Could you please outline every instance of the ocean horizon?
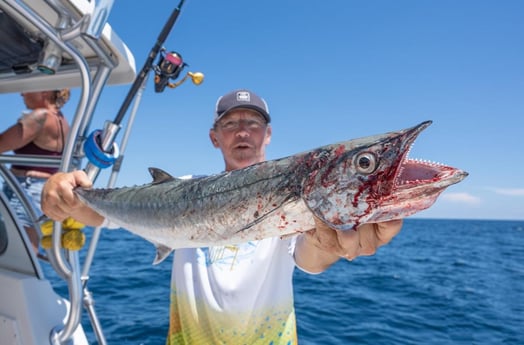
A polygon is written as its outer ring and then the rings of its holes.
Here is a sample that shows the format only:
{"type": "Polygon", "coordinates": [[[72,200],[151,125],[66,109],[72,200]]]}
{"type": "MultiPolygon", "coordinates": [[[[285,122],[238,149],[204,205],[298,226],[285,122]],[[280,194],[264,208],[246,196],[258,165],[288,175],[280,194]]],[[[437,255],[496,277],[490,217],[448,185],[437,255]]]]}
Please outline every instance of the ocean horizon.
{"type": "MultiPolygon", "coordinates": [[[[374,256],[360,257],[352,261],[340,260],[323,274],[311,275],[296,269],[294,274],[295,300],[299,345],[326,344],[342,345],[351,344],[524,344],[524,220],[494,220],[409,218],[404,221],[403,229],[388,245],[381,247],[374,256]]],[[[158,265],[152,265],[155,247],[146,241],[124,230],[107,230],[103,229],[87,286],[93,295],[96,310],[108,344],[164,344],[168,326],[169,289],[172,256],[158,265]]],[[[67,296],[66,283],[51,273],[51,279],[58,293],[67,296]]],[[[84,327],[92,345],[97,343],[85,312],[82,317],[84,327]]],[[[44,264],[45,272],[50,273],[49,265],[44,264]]],[[[92,231],[85,229],[88,237],[92,231]]]]}

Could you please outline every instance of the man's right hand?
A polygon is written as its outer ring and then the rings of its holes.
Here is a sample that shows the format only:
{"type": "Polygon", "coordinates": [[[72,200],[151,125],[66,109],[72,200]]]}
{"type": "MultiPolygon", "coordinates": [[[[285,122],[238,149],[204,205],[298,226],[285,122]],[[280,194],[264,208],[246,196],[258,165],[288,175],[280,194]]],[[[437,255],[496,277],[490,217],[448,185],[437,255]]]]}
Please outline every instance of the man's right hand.
{"type": "Polygon", "coordinates": [[[73,191],[75,187],[92,188],[92,182],[87,176],[84,171],[79,170],[67,173],[60,172],[53,175],[46,181],[42,191],[42,202],[41,207],[45,215],[54,220],[58,221],[62,221],[69,216],[85,224],[93,226],[97,226],[102,223],[104,218],[84,204],[73,191]]]}

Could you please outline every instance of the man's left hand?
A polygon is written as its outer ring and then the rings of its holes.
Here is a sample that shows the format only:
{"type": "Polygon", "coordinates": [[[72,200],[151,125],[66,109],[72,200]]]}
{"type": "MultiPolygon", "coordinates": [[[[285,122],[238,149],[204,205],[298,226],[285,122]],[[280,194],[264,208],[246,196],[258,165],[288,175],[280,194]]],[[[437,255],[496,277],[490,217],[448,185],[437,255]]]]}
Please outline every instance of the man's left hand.
{"type": "Polygon", "coordinates": [[[378,223],[369,223],[360,225],[355,231],[350,230],[346,231],[335,230],[330,228],[315,217],[316,229],[305,233],[309,240],[313,242],[318,248],[329,252],[341,257],[352,260],[359,256],[367,256],[375,254],[379,247],[390,242],[394,236],[400,232],[403,220],[394,220],[378,223]]]}
{"type": "Polygon", "coordinates": [[[339,231],[331,228],[315,217],[316,228],[302,234],[297,240],[297,244],[295,250],[295,259],[297,264],[303,269],[309,272],[316,273],[322,272],[335,262],[342,258],[352,261],[359,256],[367,256],[375,254],[379,247],[388,243],[392,238],[398,234],[401,229],[403,222],[402,220],[393,220],[384,222],[363,224],[358,226],[356,230],[339,231]]]}

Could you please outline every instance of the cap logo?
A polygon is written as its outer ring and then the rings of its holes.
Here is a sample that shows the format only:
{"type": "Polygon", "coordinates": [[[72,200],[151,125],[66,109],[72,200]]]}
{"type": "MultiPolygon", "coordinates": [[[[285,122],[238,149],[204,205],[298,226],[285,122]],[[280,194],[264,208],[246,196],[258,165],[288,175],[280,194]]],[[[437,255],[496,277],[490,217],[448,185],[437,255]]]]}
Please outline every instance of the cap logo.
{"type": "Polygon", "coordinates": [[[239,91],[241,92],[237,92],[236,97],[237,101],[242,102],[250,102],[250,93],[246,91],[239,91]]]}

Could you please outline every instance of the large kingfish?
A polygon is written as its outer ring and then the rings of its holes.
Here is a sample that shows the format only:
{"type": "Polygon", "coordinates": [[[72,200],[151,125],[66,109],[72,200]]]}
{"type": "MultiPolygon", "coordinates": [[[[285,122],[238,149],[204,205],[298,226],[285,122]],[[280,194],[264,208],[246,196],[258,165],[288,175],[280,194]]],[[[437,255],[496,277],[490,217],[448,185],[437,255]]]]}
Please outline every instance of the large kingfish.
{"type": "Polygon", "coordinates": [[[307,231],[315,227],[313,214],[336,230],[354,230],[359,224],[403,218],[430,207],[445,188],[460,181],[467,176],[466,172],[452,167],[408,158],[410,148],[420,132],[430,125],[430,120],[408,129],[336,143],[284,158],[262,162],[246,168],[194,179],[177,179],[159,169],[151,168],[153,182],[142,186],[102,189],[77,190],[80,199],[113,223],[152,242],[157,248],[156,263],[160,262],[175,248],[232,244],[307,231]]]}

